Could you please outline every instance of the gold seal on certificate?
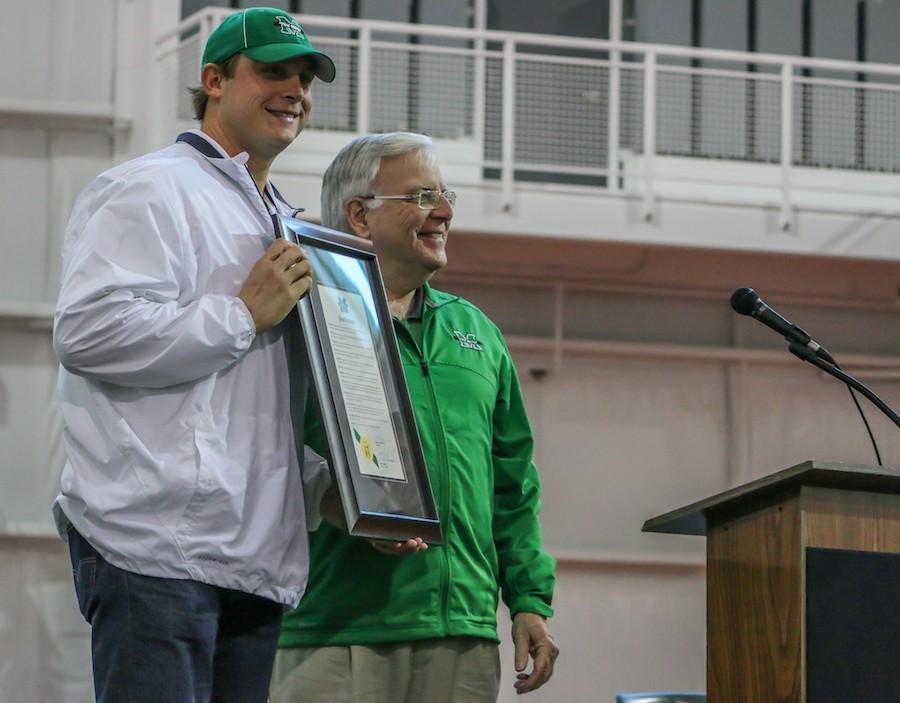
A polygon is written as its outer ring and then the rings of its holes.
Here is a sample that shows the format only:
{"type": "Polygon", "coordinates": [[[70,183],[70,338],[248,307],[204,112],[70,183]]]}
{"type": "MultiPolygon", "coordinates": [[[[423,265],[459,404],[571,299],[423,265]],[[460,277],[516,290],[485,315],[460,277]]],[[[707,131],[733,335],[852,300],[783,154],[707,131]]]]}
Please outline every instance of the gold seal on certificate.
{"type": "Polygon", "coordinates": [[[330,463],[350,535],[396,540],[420,537],[433,544],[442,543],[440,524],[428,478],[378,264],[368,241],[292,218],[281,218],[284,237],[303,246],[313,268],[313,287],[297,306],[317,397],[328,442],[330,463]]]}

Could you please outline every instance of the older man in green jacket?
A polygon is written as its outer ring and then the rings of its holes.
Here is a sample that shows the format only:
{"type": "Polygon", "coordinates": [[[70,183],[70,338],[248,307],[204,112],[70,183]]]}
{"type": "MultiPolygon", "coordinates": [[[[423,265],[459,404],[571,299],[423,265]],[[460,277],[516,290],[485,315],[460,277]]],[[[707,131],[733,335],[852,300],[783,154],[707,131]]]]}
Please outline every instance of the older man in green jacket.
{"type": "MultiPolygon", "coordinates": [[[[299,701],[488,703],[497,699],[500,672],[496,615],[499,590],[512,615],[517,693],[532,691],[550,679],[558,649],[548,629],[556,564],[541,548],[539,477],[532,460],[533,440],[513,362],[499,329],[477,308],[461,298],[431,288],[427,281],[447,263],[445,248],[456,195],[446,190],[429,138],[417,134],[395,133],[358,137],[340,152],[325,174],[322,195],[323,224],[371,240],[378,255],[433,491],[444,531],[445,545],[425,550],[416,542],[385,546],[352,537],[326,521],[310,535],[311,579],[300,607],[284,618],[272,691],[274,703],[299,701]],[[527,673],[529,655],[535,664],[527,673]]],[[[307,433],[308,444],[325,452],[322,433],[312,426],[307,433]]]]}

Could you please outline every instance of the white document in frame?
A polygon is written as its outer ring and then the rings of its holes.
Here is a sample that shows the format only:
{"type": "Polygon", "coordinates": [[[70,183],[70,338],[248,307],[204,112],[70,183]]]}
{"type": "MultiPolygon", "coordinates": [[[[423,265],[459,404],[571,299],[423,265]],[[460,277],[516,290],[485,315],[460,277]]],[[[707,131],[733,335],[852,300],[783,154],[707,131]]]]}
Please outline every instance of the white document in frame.
{"type": "Polygon", "coordinates": [[[331,347],[333,351],[339,384],[351,429],[361,474],[384,479],[406,481],[396,437],[393,426],[363,299],[359,294],[322,284],[317,284],[331,347]]]}

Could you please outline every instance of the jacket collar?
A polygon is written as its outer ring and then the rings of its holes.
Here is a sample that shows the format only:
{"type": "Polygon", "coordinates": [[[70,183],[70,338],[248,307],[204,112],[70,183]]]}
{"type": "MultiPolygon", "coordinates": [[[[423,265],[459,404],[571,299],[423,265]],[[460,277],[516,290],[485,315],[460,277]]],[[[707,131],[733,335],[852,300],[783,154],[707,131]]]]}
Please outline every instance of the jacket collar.
{"type": "MultiPolygon", "coordinates": [[[[231,179],[246,187],[248,178],[252,181],[246,165],[249,160],[249,154],[244,151],[231,158],[225,151],[212,137],[197,129],[192,129],[178,135],[175,143],[184,143],[192,147],[209,161],[214,166],[231,179]]],[[[286,208],[290,210],[292,217],[305,209],[296,208],[287,202],[270,180],[266,185],[266,190],[275,202],[279,202],[286,208]]],[[[253,182],[253,189],[256,190],[256,186],[253,182]]]]}
{"type": "Polygon", "coordinates": [[[432,309],[436,309],[448,304],[460,300],[459,296],[432,288],[428,283],[423,284],[424,296],[424,301],[427,306],[432,309]]]}

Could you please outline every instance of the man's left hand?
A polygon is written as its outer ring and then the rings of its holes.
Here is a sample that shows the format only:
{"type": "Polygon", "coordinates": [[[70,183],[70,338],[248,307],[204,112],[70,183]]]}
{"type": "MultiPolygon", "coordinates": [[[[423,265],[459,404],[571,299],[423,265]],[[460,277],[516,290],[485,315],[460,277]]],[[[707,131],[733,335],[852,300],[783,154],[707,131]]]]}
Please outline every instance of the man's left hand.
{"type": "Polygon", "coordinates": [[[521,612],[514,615],[512,627],[512,637],[515,649],[515,668],[518,673],[515,687],[518,695],[535,690],[548,681],[553,674],[554,664],[560,650],[549,631],[545,617],[532,613],[521,612]],[[531,673],[525,672],[529,656],[535,661],[531,673]]]}
{"type": "Polygon", "coordinates": [[[385,554],[397,556],[417,553],[428,549],[428,545],[421,537],[417,537],[401,542],[396,542],[377,540],[369,540],[370,544],[375,550],[385,554]]]}

